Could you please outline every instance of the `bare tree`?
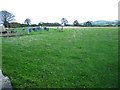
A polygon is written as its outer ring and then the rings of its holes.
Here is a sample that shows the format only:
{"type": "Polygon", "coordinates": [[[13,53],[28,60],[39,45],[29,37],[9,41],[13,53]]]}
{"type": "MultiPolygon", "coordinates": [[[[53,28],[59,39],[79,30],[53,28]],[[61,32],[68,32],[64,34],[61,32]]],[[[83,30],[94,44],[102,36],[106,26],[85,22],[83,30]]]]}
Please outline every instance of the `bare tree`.
{"type": "Polygon", "coordinates": [[[9,27],[9,22],[16,20],[14,18],[15,16],[11,13],[5,10],[3,11],[1,11],[1,17],[0,17],[4,26],[7,27],[9,27]]]}
{"type": "Polygon", "coordinates": [[[62,30],[63,32],[63,28],[68,22],[69,21],[65,18],[62,18],[61,20],[62,30]]]}
{"type": "Polygon", "coordinates": [[[23,22],[29,26],[31,24],[31,20],[28,18],[23,22]]]}

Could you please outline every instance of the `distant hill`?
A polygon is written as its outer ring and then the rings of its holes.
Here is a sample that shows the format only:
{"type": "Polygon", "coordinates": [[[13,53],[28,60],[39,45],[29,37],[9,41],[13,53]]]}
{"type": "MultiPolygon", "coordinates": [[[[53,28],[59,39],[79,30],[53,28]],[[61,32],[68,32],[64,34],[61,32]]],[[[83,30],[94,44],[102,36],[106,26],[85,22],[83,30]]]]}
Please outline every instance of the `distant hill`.
{"type": "MultiPolygon", "coordinates": [[[[103,20],[98,20],[96,21],[91,21],[92,25],[106,25],[111,24],[115,25],[119,23],[118,22],[120,23],[120,21],[116,20],[111,21],[103,20]]],[[[80,23],[82,25],[85,23],[80,23]]]]}
{"type": "Polygon", "coordinates": [[[92,21],[92,24],[95,25],[99,25],[112,24],[117,24],[118,22],[118,20],[109,21],[103,20],[99,20],[97,21],[92,21]]]}

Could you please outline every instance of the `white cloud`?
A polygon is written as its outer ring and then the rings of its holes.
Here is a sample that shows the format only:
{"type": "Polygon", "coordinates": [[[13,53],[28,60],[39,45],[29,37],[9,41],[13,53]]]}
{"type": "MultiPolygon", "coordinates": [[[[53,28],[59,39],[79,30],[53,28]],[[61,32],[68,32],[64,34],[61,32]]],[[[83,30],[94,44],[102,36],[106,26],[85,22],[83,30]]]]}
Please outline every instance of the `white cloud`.
{"type": "Polygon", "coordinates": [[[63,17],[67,18],[70,24],[71,23],[76,19],[80,22],[82,22],[90,20],[90,21],[97,20],[116,20],[118,17],[118,1],[120,0],[2,0],[1,2],[2,4],[0,6],[0,10],[6,10],[13,13],[16,17],[16,21],[23,23],[26,18],[30,18],[32,22],[32,23],[36,23],[36,24],[41,21],[48,22],[60,22],[60,19],[63,17]]]}

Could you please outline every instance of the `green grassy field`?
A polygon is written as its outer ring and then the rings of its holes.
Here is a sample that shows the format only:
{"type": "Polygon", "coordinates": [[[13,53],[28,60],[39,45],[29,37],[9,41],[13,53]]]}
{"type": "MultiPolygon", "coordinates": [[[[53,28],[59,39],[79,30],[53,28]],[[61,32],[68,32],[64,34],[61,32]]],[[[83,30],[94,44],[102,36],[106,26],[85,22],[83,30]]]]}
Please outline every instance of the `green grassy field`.
{"type": "Polygon", "coordinates": [[[37,33],[32,35],[27,35],[19,37],[15,37],[5,38],[2,39],[2,56],[3,54],[2,60],[3,64],[2,65],[3,74],[9,77],[12,83],[13,88],[28,88],[32,87],[37,88],[114,88],[118,87],[118,29],[116,28],[78,28],[74,29],[70,28],[72,29],[64,29],[64,32],[59,32],[55,30],[52,30],[48,32],[37,33]]]}

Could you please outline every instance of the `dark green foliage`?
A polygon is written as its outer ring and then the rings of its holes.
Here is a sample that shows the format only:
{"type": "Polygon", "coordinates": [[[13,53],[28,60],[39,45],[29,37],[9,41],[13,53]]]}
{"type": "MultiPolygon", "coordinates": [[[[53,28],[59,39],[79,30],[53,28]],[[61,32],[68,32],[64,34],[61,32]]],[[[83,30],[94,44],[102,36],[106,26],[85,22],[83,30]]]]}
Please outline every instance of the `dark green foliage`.
{"type": "Polygon", "coordinates": [[[75,26],[80,26],[79,22],[76,20],[73,22],[74,27],[75,26]]]}
{"type": "Polygon", "coordinates": [[[93,24],[89,21],[88,21],[84,23],[84,26],[89,27],[93,26],[91,25],[93,24]]]}
{"type": "Polygon", "coordinates": [[[10,23],[9,24],[10,28],[19,28],[20,27],[20,23],[14,22],[10,23]]]}
{"type": "Polygon", "coordinates": [[[61,26],[61,24],[57,23],[40,23],[37,25],[42,26],[61,26]]]}

